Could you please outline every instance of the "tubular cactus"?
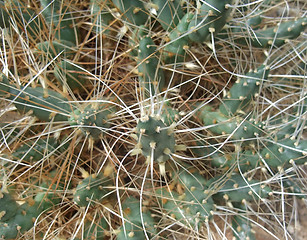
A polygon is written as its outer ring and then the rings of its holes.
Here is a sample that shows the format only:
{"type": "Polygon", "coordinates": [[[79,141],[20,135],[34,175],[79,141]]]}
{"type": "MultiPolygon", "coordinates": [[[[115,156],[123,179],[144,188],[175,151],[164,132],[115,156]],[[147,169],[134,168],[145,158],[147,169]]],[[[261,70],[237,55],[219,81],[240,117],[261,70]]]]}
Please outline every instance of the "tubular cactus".
{"type": "Polygon", "coordinates": [[[233,232],[235,239],[239,240],[244,239],[252,240],[256,240],[255,233],[255,232],[252,228],[250,220],[249,221],[248,217],[241,217],[239,214],[237,215],[232,216],[232,224],[233,232]]]}
{"type": "Polygon", "coordinates": [[[172,62],[172,57],[174,57],[174,55],[179,57],[179,60],[182,60],[184,55],[185,55],[185,46],[189,46],[189,42],[190,42],[188,35],[182,36],[184,34],[188,31],[188,29],[190,22],[194,15],[192,13],[188,13],[183,16],[183,17],[178,24],[169,34],[169,42],[164,49],[166,54],[166,59],[167,57],[168,61],[172,62]]]}
{"type": "Polygon", "coordinates": [[[124,16],[126,18],[134,25],[140,26],[145,24],[148,18],[148,13],[147,15],[146,10],[142,1],[140,0],[132,0],[128,1],[118,0],[112,0],[113,4],[119,9],[124,16]]]}
{"type": "Polygon", "coordinates": [[[48,41],[37,43],[36,48],[38,49],[37,53],[39,53],[42,57],[46,56],[47,60],[52,59],[54,59],[58,54],[62,53],[62,55],[66,58],[70,58],[73,56],[74,52],[73,47],[75,47],[76,46],[72,43],[64,40],[58,41],[54,40],[56,41],[48,41]]]}
{"type": "Polygon", "coordinates": [[[109,34],[110,32],[109,26],[114,19],[113,15],[106,9],[106,1],[102,0],[91,0],[90,5],[90,9],[92,17],[92,22],[94,25],[94,27],[93,28],[95,32],[105,34],[109,34]]]}
{"type": "Polygon", "coordinates": [[[120,240],[131,239],[131,240],[146,239],[144,231],[145,230],[147,236],[151,238],[156,232],[154,225],[155,223],[150,211],[146,208],[142,208],[142,213],[140,211],[140,201],[133,197],[129,197],[123,202],[122,206],[124,214],[125,222],[125,233],[122,225],[116,239],[120,240]],[[142,219],[145,227],[143,230],[142,219]],[[142,218],[141,219],[141,214],[142,214],[142,218]]]}
{"type": "Polygon", "coordinates": [[[297,38],[305,29],[307,25],[307,17],[303,18],[300,18],[294,21],[282,22],[276,27],[272,27],[265,29],[266,30],[261,29],[254,31],[254,35],[253,35],[246,39],[244,38],[240,38],[236,39],[236,42],[242,44],[247,45],[245,44],[250,44],[254,47],[263,48],[267,48],[271,46],[279,47],[285,44],[288,40],[297,38]]]}
{"type": "Polygon", "coordinates": [[[152,39],[148,37],[145,37],[140,40],[139,44],[138,61],[139,66],[138,67],[140,84],[141,88],[145,90],[146,94],[154,95],[157,90],[161,91],[165,84],[165,79],[163,70],[159,67],[159,61],[156,55],[155,56],[156,51],[156,47],[152,39]]]}
{"type": "Polygon", "coordinates": [[[259,200],[260,198],[265,199],[269,197],[272,193],[272,191],[269,187],[262,183],[257,180],[249,180],[244,178],[240,175],[234,174],[224,180],[220,175],[211,179],[207,183],[208,189],[219,189],[217,193],[212,196],[214,201],[217,202],[221,201],[223,199],[229,202],[235,203],[248,202],[253,202],[259,200]],[[216,185],[222,185],[220,187],[216,185]]]}
{"type": "Polygon", "coordinates": [[[211,107],[206,106],[199,111],[201,111],[200,116],[205,126],[208,126],[208,129],[215,134],[226,135],[232,134],[231,138],[239,140],[244,139],[254,138],[262,134],[263,130],[263,125],[251,119],[247,119],[245,120],[240,117],[229,117],[224,115],[219,111],[213,111],[211,107]]]}
{"type": "Polygon", "coordinates": [[[179,21],[183,16],[184,15],[180,1],[180,0],[169,1],[161,0],[152,0],[151,3],[152,1],[151,7],[156,10],[156,17],[159,22],[163,28],[164,30],[169,31],[177,26],[177,25],[179,21]]]}
{"type": "MultiPolygon", "coordinates": [[[[1,222],[5,222],[16,215],[17,210],[19,206],[16,201],[15,201],[11,195],[11,194],[1,191],[0,194],[0,220],[1,222]]],[[[1,230],[0,232],[1,234],[1,230]]]]}
{"type": "Polygon", "coordinates": [[[96,104],[92,105],[91,104],[86,106],[83,110],[77,109],[72,113],[70,118],[69,121],[71,125],[79,125],[80,128],[85,135],[88,135],[94,139],[98,139],[102,137],[103,132],[105,132],[111,125],[109,120],[112,116],[114,112],[114,108],[111,106],[107,104],[103,104],[99,105],[96,104]]]}
{"type": "Polygon", "coordinates": [[[61,0],[55,0],[51,2],[47,0],[41,0],[42,14],[44,17],[46,21],[52,29],[55,29],[55,38],[60,41],[64,40],[72,43],[75,45],[79,44],[78,43],[78,30],[79,29],[75,28],[75,24],[73,20],[74,19],[69,8],[69,7],[64,4],[63,5],[61,0]]]}
{"type": "Polygon", "coordinates": [[[161,174],[164,175],[165,171],[164,167],[166,161],[170,159],[170,155],[175,152],[176,148],[178,148],[175,143],[174,130],[174,125],[168,126],[157,116],[145,116],[138,122],[136,131],[137,133],[138,143],[136,147],[131,154],[134,155],[142,153],[147,159],[148,164],[152,161],[158,162],[159,164],[161,174]]]}
{"type": "Polygon", "coordinates": [[[264,64],[256,70],[247,74],[245,78],[238,79],[227,94],[227,96],[219,107],[220,112],[225,115],[230,115],[235,114],[237,110],[241,110],[248,105],[252,98],[258,93],[260,85],[262,81],[267,79],[269,73],[269,69],[264,64]]]}
{"type": "Polygon", "coordinates": [[[20,160],[22,159],[26,161],[32,162],[36,162],[37,161],[42,160],[45,154],[49,154],[53,152],[57,149],[59,145],[56,139],[52,138],[47,138],[49,139],[40,139],[36,141],[35,140],[27,141],[16,149],[12,154],[13,158],[20,160]]]}
{"type": "Polygon", "coordinates": [[[265,162],[270,168],[275,169],[282,168],[286,168],[293,165],[293,164],[298,165],[306,164],[307,160],[307,140],[296,141],[288,138],[285,139],[276,141],[277,142],[269,143],[264,146],[260,153],[260,154],[265,162]]]}
{"type": "Polygon", "coordinates": [[[71,107],[67,99],[57,92],[39,87],[34,88],[30,87],[25,88],[21,89],[16,88],[8,82],[7,78],[3,74],[1,77],[3,81],[0,84],[0,94],[4,94],[8,95],[8,99],[12,101],[16,107],[18,111],[22,113],[26,113],[30,111],[32,115],[43,121],[49,121],[52,119],[55,121],[68,121],[68,115],[71,111],[71,107]]]}
{"type": "MultiPolygon", "coordinates": [[[[103,240],[105,236],[105,229],[108,229],[108,224],[106,220],[102,217],[101,216],[100,221],[98,218],[98,221],[86,221],[86,223],[84,225],[83,239],[86,240],[93,240],[91,239],[99,240],[103,240]]],[[[96,220],[95,218],[94,220],[96,220]]]]}
{"type": "Polygon", "coordinates": [[[189,25],[189,30],[192,30],[192,32],[189,36],[190,40],[194,42],[202,42],[207,41],[210,37],[211,33],[218,33],[223,27],[226,23],[230,12],[229,4],[231,4],[232,0],[222,0],[218,1],[210,0],[206,0],[206,3],[204,3],[191,21],[189,25]]]}
{"type": "Polygon", "coordinates": [[[78,206],[83,207],[87,207],[88,205],[92,206],[98,201],[102,201],[106,200],[107,196],[109,195],[110,191],[110,190],[106,188],[111,184],[111,180],[103,175],[104,174],[93,174],[91,175],[80,182],[79,183],[74,192],[74,201],[78,206]]]}
{"type": "MultiPolygon", "coordinates": [[[[1,239],[15,239],[19,235],[23,234],[27,231],[33,227],[35,219],[43,212],[58,203],[59,203],[60,199],[53,193],[49,194],[45,197],[46,192],[40,192],[36,195],[35,199],[28,202],[23,203],[22,205],[18,205],[15,200],[14,201],[10,195],[6,193],[5,194],[1,193],[2,198],[0,198],[0,202],[7,200],[10,200],[10,202],[6,202],[3,209],[0,207],[2,217],[0,224],[0,235],[1,239]],[[14,207],[14,210],[7,208],[11,208],[14,207]]],[[[42,186],[47,186],[45,181],[42,186]]]]}
{"type": "Polygon", "coordinates": [[[164,210],[166,211],[168,216],[170,216],[183,223],[187,223],[194,227],[202,223],[203,222],[207,222],[211,219],[214,208],[214,203],[212,199],[208,193],[204,178],[200,175],[196,173],[191,173],[183,171],[177,175],[172,176],[177,184],[178,184],[177,189],[181,190],[177,192],[172,191],[171,193],[163,189],[158,189],[156,192],[164,210]]]}

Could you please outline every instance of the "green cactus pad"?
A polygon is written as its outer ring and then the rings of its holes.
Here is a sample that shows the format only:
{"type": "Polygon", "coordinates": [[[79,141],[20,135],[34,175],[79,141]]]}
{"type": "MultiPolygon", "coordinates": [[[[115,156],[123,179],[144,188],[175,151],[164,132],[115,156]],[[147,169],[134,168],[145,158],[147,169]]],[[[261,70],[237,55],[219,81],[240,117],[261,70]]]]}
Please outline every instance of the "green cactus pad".
{"type": "Polygon", "coordinates": [[[138,143],[135,150],[132,154],[136,154],[140,152],[146,157],[148,162],[154,161],[160,164],[164,164],[168,160],[170,159],[170,155],[175,152],[175,139],[173,129],[162,122],[162,120],[156,116],[155,117],[147,116],[139,121],[137,125],[137,130],[138,143]]]}
{"type": "Polygon", "coordinates": [[[178,61],[183,60],[183,56],[185,55],[185,51],[184,47],[189,45],[190,40],[189,39],[188,35],[184,36],[181,35],[185,34],[188,30],[188,27],[190,22],[194,15],[191,13],[186,13],[175,28],[170,32],[169,37],[169,42],[166,46],[164,50],[165,50],[165,54],[167,59],[167,62],[172,62],[172,60],[174,56],[178,56],[179,57],[178,61]]]}
{"type": "Polygon", "coordinates": [[[70,42],[75,45],[79,44],[78,43],[78,34],[79,36],[78,30],[75,26],[74,19],[69,6],[60,0],[48,1],[50,0],[40,0],[42,10],[42,14],[50,27],[55,30],[52,34],[55,34],[55,38],[59,41],[63,41],[64,40],[70,42]]]}
{"type": "Polygon", "coordinates": [[[145,90],[145,95],[151,95],[149,94],[155,95],[156,90],[161,91],[165,84],[165,78],[163,70],[159,67],[159,58],[155,55],[156,51],[156,47],[153,41],[150,37],[145,37],[140,40],[139,45],[138,58],[137,56],[138,62],[138,66],[140,85],[141,89],[145,90]]]}
{"type": "Polygon", "coordinates": [[[258,201],[260,197],[263,199],[267,198],[272,194],[272,190],[267,186],[257,180],[249,180],[244,178],[240,175],[236,174],[232,174],[229,178],[224,178],[220,176],[217,176],[211,179],[207,182],[207,186],[211,189],[220,189],[212,196],[215,202],[219,202],[223,199],[230,202],[235,203],[240,203],[243,201],[251,202],[258,201]]]}
{"type": "Polygon", "coordinates": [[[20,89],[10,86],[9,92],[10,94],[8,98],[12,101],[16,107],[18,111],[24,114],[30,111],[32,115],[36,117],[42,121],[48,121],[48,122],[52,119],[55,121],[67,121],[68,117],[67,115],[71,112],[71,107],[67,99],[57,92],[39,87],[34,88],[30,87],[20,89]]]}
{"type": "Polygon", "coordinates": [[[238,214],[233,216],[232,217],[232,224],[233,232],[235,239],[240,240],[246,239],[251,240],[256,240],[255,233],[252,229],[251,223],[247,216],[247,218],[242,217],[238,214]]]}
{"type": "Polygon", "coordinates": [[[83,110],[77,109],[72,113],[70,118],[69,121],[71,125],[78,125],[82,131],[85,135],[88,135],[94,139],[98,139],[102,137],[103,132],[105,132],[109,127],[110,129],[111,125],[109,120],[114,112],[114,108],[112,106],[105,104],[100,104],[99,106],[89,105],[86,106],[83,110]]]}
{"type": "Polygon", "coordinates": [[[98,33],[107,34],[111,33],[110,32],[110,30],[109,26],[114,19],[113,15],[110,13],[106,7],[107,4],[105,0],[91,0],[90,5],[89,7],[91,12],[92,18],[92,22],[94,25],[93,30],[98,33]]]}
{"type": "Polygon", "coordinates": [[[91,206],[95,205],[95,202],[99,202],[106,199],[109,194],[110,190],[106,188],[112,183],[110,179],[103,176],[103,174],[99,174],[97,175],[93,174],[81,181],[76,188],[75,192],[74,193],[74,201],[78,206],[82,207],[86,207],[90,204],[91,206]]]}
{"type": "MultiPolygon", "coordinates": [[[[5,222],[11,218],[16,215],[17,210],[19,206],[17,203],[9,193],[3,192],[1,190],[0,195],[0,220],[1,222],[5,222]]],[[[1,230],[0,232],[1,234],[1,230]]]]}
{"type": "Polygon", "coordinates": [[[149,16],[144,6],[143,1],[139,0],[128,0],[130,1],[122,0],[112,0],[113,4],[120,10],[124,17],[125,18],[126,18],[134,25],[140,26],[145,24],[149,16]]]}
{"type": "Polygon", "coordinates": [[[164,30],[169,31],[176,27],[179,21],[183,16],[184,15],[180,1],[180,0],[167,1],[163,0],[152,0],[153,8],[157,10],[157,15],[156,17],[159,22],[164,29],[164,30]]]}
{"type": "MultiPolygon", "coordinates": [[[[140,210],[140,200],[133,197],[129,197],[123,202],[122,206],[124,214],[126,235],[125,237],[125,234],[123,226],[120,228],[120,232],[117,236],[118,240],[132,239],[130,240],[146,239],[145,234],[143,228],[140,210]]],[[[144,226],[145,226],[145,230],[148,236],[151,237],[156,233],[156,231],[154,227],[154,220],[151,215],[150,211],[145,209],[144,212],[142,209],[142,214],[144,226]]]]}
{"type": "Polygon", "coordinates": [[[39,50],[36,52],[40,54],[40,56],[45,57],[49,60],[50,59],[54,59],[57,55],[61,53],[61,57],[62,56],[66,58],[71,58],[74,54],[75,51],[72,48],[76,46],[74,44],[68,41],[62,40],[60,41],[49,41],[41,42],[36,45],[36,48],[39,50]]]}
{"type": "Polygon", "coordinates": [[[27,141],[16,149],[12,154],[13,158],[20,160],[21,159],[26,160],[24,161],[34,162],[42,160],[45,154],[47,155],[56,150],[59,145],[57,142],[57,140],[53,138],[48,138],[50,139],[40,139],[36,141],[32,140],[31,141],[27,141]]]}
{"type": "Polygon", "coordinates": [[[224,99],[219,108],[220,112],[225,115],[230,115],[235,114],[237,110],[242,110],[248,106],[252,98],[258,93],[260,85],[262,81],[267,79],[269,72],[268,68],[264,64],[255,71],[247,73],[245,77],[237,80],[228,93],[226,98],[224,99]]]}
{"type": "Polygon", "coordinates": [[[108,229],[108,224],[106,220],[102,217],[100,219],[93,219],[96,221],[86,221],[85,225],[84,226],[83,239],[86,240],[93,240],[91,239],[99,240],[103,240],[105,236],[105,229],[108,229]]]}
{"type": "Polygon", "coordinates": [[[232,134],[231,138],[236,140],[245,139],[255,138],[263,133],[263,125],[251,119],[247,119],[245,120],[240,117],[230,117],[223,114],[219,111],[213,111],[208,108],[201,109],[201,118],[205,126],[208,126],[208,129],[215,134],[226,135],[232,134]]]}
{"type": "Polygon", "coordinates": [[[263,159],[268,166],[273,169],[276,169],[280,167],[286,168],[292,166],[292,164],[301,165],[307,163],[307,140],[296,141],[288,138],[286,139],[280,140],[274,143],[270,143],[264,146],[260,153],[263,159]]]}
{"type": "Polygon", "coordinates": [[[221,30],[226,23],[230,12],[229,4],[231,4],[232,0],[222,0],[218,1],[212,0],[207,0],[201,7],[189,24],[189,30],[193,30],[191,34],[189,34],[189,39],[194,42],[203,42],[208,40],[211,36],[211,32],[216,34],[221,30]]]}
{"type": "Polygon", "coordinates": [[[238,43],[246,45],[246,44],[250,44],[254,47],[263,48],[267,48],[272,46],[279,47],[285,44],[288,40],[297,38],[301,33],[303,33],[307,25],[307,17],[303,18],[300,18],[294,21],[282,22],[278,26],[265,29],[265,30],[261,29],[254,31],[254,35],[250,36],[247,38],[239,38],[235,41],[238,43]]]}

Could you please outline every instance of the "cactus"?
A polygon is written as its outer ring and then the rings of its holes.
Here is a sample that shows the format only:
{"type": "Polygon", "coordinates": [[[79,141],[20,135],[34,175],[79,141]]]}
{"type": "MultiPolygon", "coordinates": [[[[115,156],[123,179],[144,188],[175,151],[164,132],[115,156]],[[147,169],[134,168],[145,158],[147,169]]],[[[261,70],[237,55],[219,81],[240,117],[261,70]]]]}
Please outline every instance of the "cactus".
{"type": "Polygon", "coordinates": [[[92,174],[83,180],[79,182],[74,192],[74,203],[81,207],[94,206],[97,201],[102,201],[106,200],[108,195],[110,194],[110,191],[107,187],[111,184],[111,180],[103,175],[104,174],[92,174]]]}
{"type": "Polygon", "coordinates": [[[23,144],[16,149],[12,154],[13,158],[18,160],[22,160],[22,159],[29,162],[36,162],[42,160],[45,154],[52,154],[53,156],[53,152],[56,151],[59,146],[59,144],[56,139],[52,138],[46,139],[41,139],[41,138],[36,141],[34,140],[28,141],[23,144]]]}
{"type": "Polygon", "coordinates": [[[22,113],[26,113],[30,111],[32,115],[43,121],[50,121],[52,118],[55,121],[67,121],[68,115],[71,111],[71,107],[67,99],[60,94],[52,90],[46,89],[39,87],[34,88],[30,87],[20,89],[9,83],[8,79],[2,74],[1,76],[2,80],[0,87],[1,94],[6,94],[8,99],[12,101],[16,107],[18,111],[22,113]]]}
{"type": "Polygon", "coordinates": [[[230,115],[235,114],[238,109],[242,111],[250,102],[254,95],[258,94],[259,88],[263,80],[267,79],[269,73],[268,66],[263,65],[253,72],[248,73],[245,78],[238,79],[235,83],[230,89],[225,100],[224,98],[223,101],[219,107],[220,112],[225,115],[230,115]]]}
{"type": "MultiPolygon", "coordinates": [[[[84,225],[83,239],[88,240],[94,239],[99,240],[103,240],[105,236],[105,229],[107,229],[108,225],[106,220],[102,217],[101,216],[100,221],[98,217],[98,222],[92,221],[86,221],[84,225]]],[[[96,220],[95,218],[94,220],[96,220]]]]}
{"type": "Polygon", "coordinates": [[[206,180],[199,174],[182,171],[178,174],[172,174],[175,181],[180,187],[176,188],[182,190],[178,193],[174,191],[170,192],[163,188],[156,191],[159,200],[163,208],[166,212],[168,216],[170,216],[183,223],[187,223],[193,227],[202,224],[203,222],[207,222],[212,218],[212,214],[214,210],[214,203],[207,191],[207,188],[205,184],[206,180]]]}
{"type": "Polygon", "coordinates": [[[199,10],[195,15],[191,21],[189,25],[189,30],[193,32],[189,35],[189,39],[194,42],[203,42],[209,40],[211,33],[218,33],[223,27],[226,23],[230,12],[229,4],[230,5],[232,1],[230,0],[215,1],[213,0],[207,0],[206,3],[203,3],[199,10]]]}
{"type": "Polygon", "coordinates": [[[1,191],[0,194],[0,218],[1,222],[5,222],[16,215],[17,210],[19,206],[16,201],[15,201],[11,195],[11,194],[1,191]]]}
{"type": "Polygon", "coordinates": [[[159,22],[164,29],[164,30],[169,31],[177,26],[177,25],[179,21],[183,16],[184,15],[181,4],[179,0],[175,0],[170,2],[169,1],[157,0],[152,0],[152,4],[151,7],[156,10],[156,17],[159,22]]]}
{"type": "Polygon", "coordinates": [[[152,39],[148,37],[143,37],[140,41],[139,46],[138,57],[138,66],[140,85],[141,89],[145,89],[145,94],[154,95],[156,91],[161,91],[165,84],[165,79],[163,71],[159,66],[159,60],[155,55],[156,51],[156,47],[152,39]]]}
{"type": "Polygon", "coordinates": [[[59,0],[52,1],[52,2],[45,0],[41,0],[42,14],[44,17],[47,23],[49,24],[50,28],[55,30],[56,31],[51,33],[54,34],[56,39],[61,42],[62,40],[70,42],[76,45],[78,44],[78,40],[79,36],[78,29],[74,27],[76,25],[73,20],[74,19],[71,13],[69,8],[59,0]]]}
{"type": "Polygon", "coordinates": [[[219,111],[213,111],[211,107],[204,106],[200,111],[200,117],[202,120],[204,125],[207,126],[209,130],[216,134],[223,135],[227,135],[231,134],[231,138],[239,140],[242,139],[247,139],[254,138],[262,134],[264,130],[262,129],[263,125],[251,119],[245,119],[245,120],[240,117],[229,117],[224,115],[219,111]]]}
{"type": "Polygon", "coordinates": [[[165,50],[167,62],[173,62],[172,56],[173,58],[174,54],[175,56],[179,56],[179,57],[178,61],[183,60],[183,56],[185,55],[185,47],[189,45],[190,41],[188,35],[184,35],[188,30],[189,24],[194,15],[191,13],[186,13],[180,20],[180,21],[176,27],[169,34],[169,42],[165,47],[164,51],[165,50]]]}
{"type": "Polygon", "coordinates": [[[226,239],[232,230],[234,239],[255,239],[254,231],[262,224],[276,239],[290,236],[289,222],[297,208],[289,212],[279,206],[294,206],[295,198],[306,198],[304,175],[306,162],[305,118],[306,113],[305,72],[306,47],[304,34],[306,18],[296,1],[204,0],[199,1],[161,0],[136,0],[46,1],[15,1],[0,1],[0,59],[1,63],[0,88],[1,107],[0,112],[0,183],[2,190],[0,197],[0,239],[29,239],[33,238],[56,239],[174,239],[190,235],[194,238],[226,239]],[[256,70],[245,73],[241,69],[249,69],[257,66],[256,70]],[[90,152],[84,147],[88,141],[90,152]],[[76,173],[81,170],[82,180],[76,173]]]}
{"type": "Polygon", "coordinates": [[[208,189],[220,189],[212,196],[215,202],[219,202],[223,199],[230,202],[235,203],[248,202],[252,202],[261,199],[265,199],[272,195],[272,191],[269,187],[262,183],[257,180],[250,180],[246,179],[240,175],[234,174],[224,180],[223,176],[217,176],[211,179],[207,183],[208,189]],[[215,185],[221,185],[221,188],[215,185]],[[240,194],[237,194],[239,190],[240,194]]]}
{"type": "Polygon", "coordinates": [[[232,218],[232,226],[235,239],[239,240],[242,239],[256,240],[255,234],[251,226],[251,223],[249,219],[248,218],[244,218],[239,215],[234,215],[232,218]]]}
{"type": "Polygon", "coordinates": [[[112,0],[113,4],[119,9],[124,16],[124,19],[127,18],[127,20],[131,22],[132,24],[137,26],[144,25],[146,22],[148,18],[143,2],[139,0],[124,1],[122,0],[112,0]]]}
{"type": "Polygon", "coordinates": [[[111,126],[109,120],[114,112],[114,108],[111,106],[107,104],[102,105],[102,103],[99,107],[97,104],[91,105],[91,104],[86,106],[83,110],[77,109],[72,113],[70,118],[69,121],[72,125],[78,125],[82,131],[85,135],[88,135],[94,139],[97,139],[102,137],[102,133],[111,126]]]}
{"type": "Polygon", "coordinates": [[[109,25],[114,19],[113,15],[106,9],[107,3],[106,5],[106,1],[102,0],[91,0],[90,5],[89,7],[91,12],[92,18],[92,23],[94,24],[94,28],[93,26],[94,31],[99,33],[106,34],[106,35],[110,33],[109,25]]]}
{"type": "Polygon", "coordinates": [[[165,173],[165,162],[170,159],[170,155],[178,149],[183,148],[179,145],[176,145],[175,141],[174,132],[174,125],[168,126],[157,116],[145,116],[138,122],[136,131],[137,135],[138,143],[132,153],[134,155],[141,153],[146,157],[148,163],[155,162],[159,163],[160,172],[163,176],[165,173]]]}
{"type": "Polygon", "coordinates": [[[128,239],[134,240],[141,239],[145,239],[145,231],[148,238],[155,235],[156,231],[154,225],[154,221],[149,210],[145,209],[140,212],[140,201],[133,197],[129,197],[123,202],[122,206],[124,214],[125,224],[124,222],[125,230],[123,226],[119,229],[119,233],[117,235],[117,240],[128,239]],[[143,224],[144,224],[145,229],[143,229],[143,224]],[[142,225],[142,218],[144,220],[142,225]]]}
{"type": "Polygon", "coordinates": [[[307,25],[307,18],[301,18],[293,21],[283,22],[276,26],[265,29],[260,29],[255,31],[255,35],[254,35],[247,39],[241,38],[236,39],[236,42],[242,44],[250,44],[254,47],[263,48],[267,48],[272,46],[279,47],[283,45],[291,39],[297,38],[305,29],[307,25]]]}

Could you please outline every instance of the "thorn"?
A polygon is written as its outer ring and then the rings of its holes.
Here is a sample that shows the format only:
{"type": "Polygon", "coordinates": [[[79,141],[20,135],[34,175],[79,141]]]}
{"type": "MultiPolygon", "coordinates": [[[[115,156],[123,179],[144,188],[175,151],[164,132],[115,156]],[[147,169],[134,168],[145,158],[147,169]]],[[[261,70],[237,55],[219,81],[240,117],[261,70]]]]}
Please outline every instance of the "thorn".
{"type": "Polygon", "coordinates": [[[138,155],[142,153],[142,149],[138,148],[136,148],[132,150],[130,154],[132,156],[138,155]]]}

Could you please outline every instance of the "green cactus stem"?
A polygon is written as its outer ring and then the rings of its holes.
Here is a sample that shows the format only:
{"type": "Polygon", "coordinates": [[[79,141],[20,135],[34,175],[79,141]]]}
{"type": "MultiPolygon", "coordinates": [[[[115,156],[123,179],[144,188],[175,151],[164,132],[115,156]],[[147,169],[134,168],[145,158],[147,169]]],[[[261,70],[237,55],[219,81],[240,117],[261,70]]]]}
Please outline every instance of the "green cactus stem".
{"type": "Polygon", "coordinates": [[[233,85],[230,89],[226,96],[223,100],[219,107],[220,112],[225,115],[231,115],[235,114],[238,110],[242,111],[243,109],[247,107],[250,102],[255,95],[258,94],[259,88],[263,80],[267,79],[269,73],[269,69],[266,65],[261,65],[257,70],[246,73],[246,77],[238,79],[233,85]]]}
{"type": "Polygon", "coordinates": [[[110,185],[112,181],[107,177],[106,177],[101,173],[97,175],[93,174],[87,177],[83,180],[79,182],[74,192],[74,203],[81,207],[87,207],[88,205],[93,206],[98,202],[105,201],[110,194],[110,190],[106,187],[110,186],[110,185]]]}
{"type": "Polygon", "coordinates": [[[259,136],[264,132],[262,124],[257,122],[250,118],[248,119],[244,119],[240,117],[230,117],[223,114],[219,111],[214,111],[210,106],[204,106],[200,111],[200,117],[202,120],[204,125],[209,127],[207,129],[216,134],[223,135],[228,136],[226,135],[232,134],[231,138],[236,140],[245,139],[251,139],[255,138],[259,136]]]}
{"type": "Polygon", "coordinates": [[[185,48],[189,46],[190,42],[188,35],[182,36],[184,34],[188,31],[188,29],[190,22],[194,15],[192,13],[188,13],[183,16],[183,17],[178,24],[169,34],[169,40],[164,50],[165,51],[166,59],[167,62],[172,62],[174,57],[177,56],[179,61],[183,60],[183,58],[185,54],[185,48]]]}
{"type": "Polygon", "coordinates": [[[301,18],[293,21],[283,22],[279,24],[275,27],[271,27],[266,29],[261,29],[254,31],[253,35],[246,38],[241,37],[235,40],[237,43],[246,45],[250,43],[253,47],[264,48],[268,48],[272,46],[272,45],[276,47],[280,47],[286,43],[291,39],[295,39],[302,33],[303,33],[307,25],[307,17],[301,18]]]}
{"type": "Polygon", "coordinates": [[[177,174],[175,173],[171,176],[177,184],[177,192],[174,190],[170,192],[163,188],[156,191],[157,196],[163,208],[167,215],[185,224],[187,223],[191,226],[194,227],[210,220],[215,209],[213,200],[210,196],[207,190],[206,181],[200,174],[183,171],[177,174]]]}
{"type": "Polygon", "coordinates": [[[236,215],[232,216],[232,226],[233,230],[234,238],[238,240],[246,239],[251,240],[256,240],[255,233],[256,232],[252,229],[251,222],[248,217],[241,217],[239,213],[236,215]]]}
{"type": "Polygon", "coordinates": [[[272,195],[272,191],[269,186],[267,186],[259,181],[254,179],[250,180],[245,178],[238,174],[233,174],[230,176],[225,178],[221,176],[217,176],[211,179],[207,183],[208,189],[217,189],[217,191],[212,197],[215,202],[220,202],[223,198],[226,202],[237,203],[252,202],[257,201],[260,199],[265,199],[272,195]]]}
{"type": "Polygon", "coordinates": [[[108,35],[110,32],[110,28],[109,26],[114,19],[113,15],[108,11],[108,6],[105,0],[91,0],[89,8],[91,12],[92,18],[92,22],[94,26],[93,29],[95,32],[105,34],[103,35],[108,35]]]}
{"type": "Polygon", "coordinates": [[[94,139],[98,139],[102,138],[103,133],[109,128],[111,127],[110,119],[113,115],[115,111],[114,107],[107,104],[91,104],[87,105],[84,109],[76,109],[71,115],[69,121],[71,125],[78,125],[81,130],[84,134],[89,136],[94,139]]]}
{"type": "Polygon", "coordinates": [[[125,228],[121,226],[117,235],[117,240],[124,240],[128,239],[131,240],[146,239],[143,227],[142,220],[143,219],[145,229],[147,237],[153,237],[156,232],[155,227],[154,228],[155,223],[150,211],[144,207],[141,214],[140,209],[140,200],[133,197],[129,197],[123,202],[122,206],[124,215],[125,223],[124,222],[125,228]],[[142,213],[142,218],[140,217],[142,213]]]}
{"type": "Polygon", "coordinates": [[[78,67],[66,61],[62,60],[57,64],[56,65],[54,69],[54,74],[57,80],[63,85],[64,89],[68,88],[74,91],[76,90],[85,89],[85,87],[90,81],[85,78],[85,73],[78,67]]]}
{"type": "Polygon", "coordinates": [[[42,10],[42,14],[51,29],[51,34],[55,34],[55,38],[59,41],[64,40],[70,42],[75,45],[79,44],[78,43],[79,33],[74,22],[74,18],[69,7],[65,3],[60,0],[48,1],[50,0],[40,0],[42,10]]]}
{"type": "Polygon", "coordinates": [[[218,1],[212,0],[206,0],[202,5],[200,9],[196,13],[194,17],[191,21],[189,25],[189,30],[193,30],[191,34],[189,34],[189,39],[194,42],[204,42],[210,39],[211,33],[217,34],[223,27],[226,24],[230,11],[229,5],[231,4],[232,0],[222,0],[218,1]]]}
{"type": "Polygon", "coordinates": [[[161,0],[152,0],[151,3],[150,7],[155,10],[156,10],[156,17],[159,22],[165,31],[170,31],[176,27],[179,21],[183,16],[184,14],[182,9],[181,2],[180,0],[169,1],[161,0]]]}
{"type": "Polygon", "coordinates": [[[138,57],[137,56],[138,67],[140,86],[144,91],[146,96],[155,95],[156,91],[161,91],[165,84],[165,78],[163,70],[158,66],[160,65],[158,57],[155,55],[156,51],[156,46],[153,41],[150,37],[144,37],[140,40],[139,44],[138,57]]]}
{"type": "Polygon", "coordinates": [[[6,95],[9,100],[16,106],[17,110],[23,114],[29,112],[40,120],[49,122],[52,118],[54,122],[55,121],[67,121],[69,114],[72,110],[71,111],[71,106],[68,102],[68,99],[65,98],[60,94],[52,90],[50,90],[39,87],[34,88],[30,87],[20,89],[9,83],[8,79],[1,73],[0,91],[0,95],[6,95]]]}
{"type": "Polygon", "coordinates": [[[140,0],[128,0],[130,1],[122,0],[112,0],[113,4],[118,8],[123,15],[124,19],[125,18],[134,25],[140,26],[145,24],[149,16],[146,10],[142,1],[140,0]]]}
{"type": "Polygon", "coordinates": [[[165,162],[169,160],[171,154],[178,150],[182,150],[185,148],[180,145],[176,145],[175,141],[174,132],[174,128],[175,124],[168,126],[162,121],[160,117],[156,116],[145,116],[138,122],[136,130],[138,142],[135,148],[131,154],[134,155],[138,154],[142,154],[147,158],[147,163],[151,163],[153,161],[158,163],[160,168],[160,172],[163,176],[165,173],[165,162]]]}

